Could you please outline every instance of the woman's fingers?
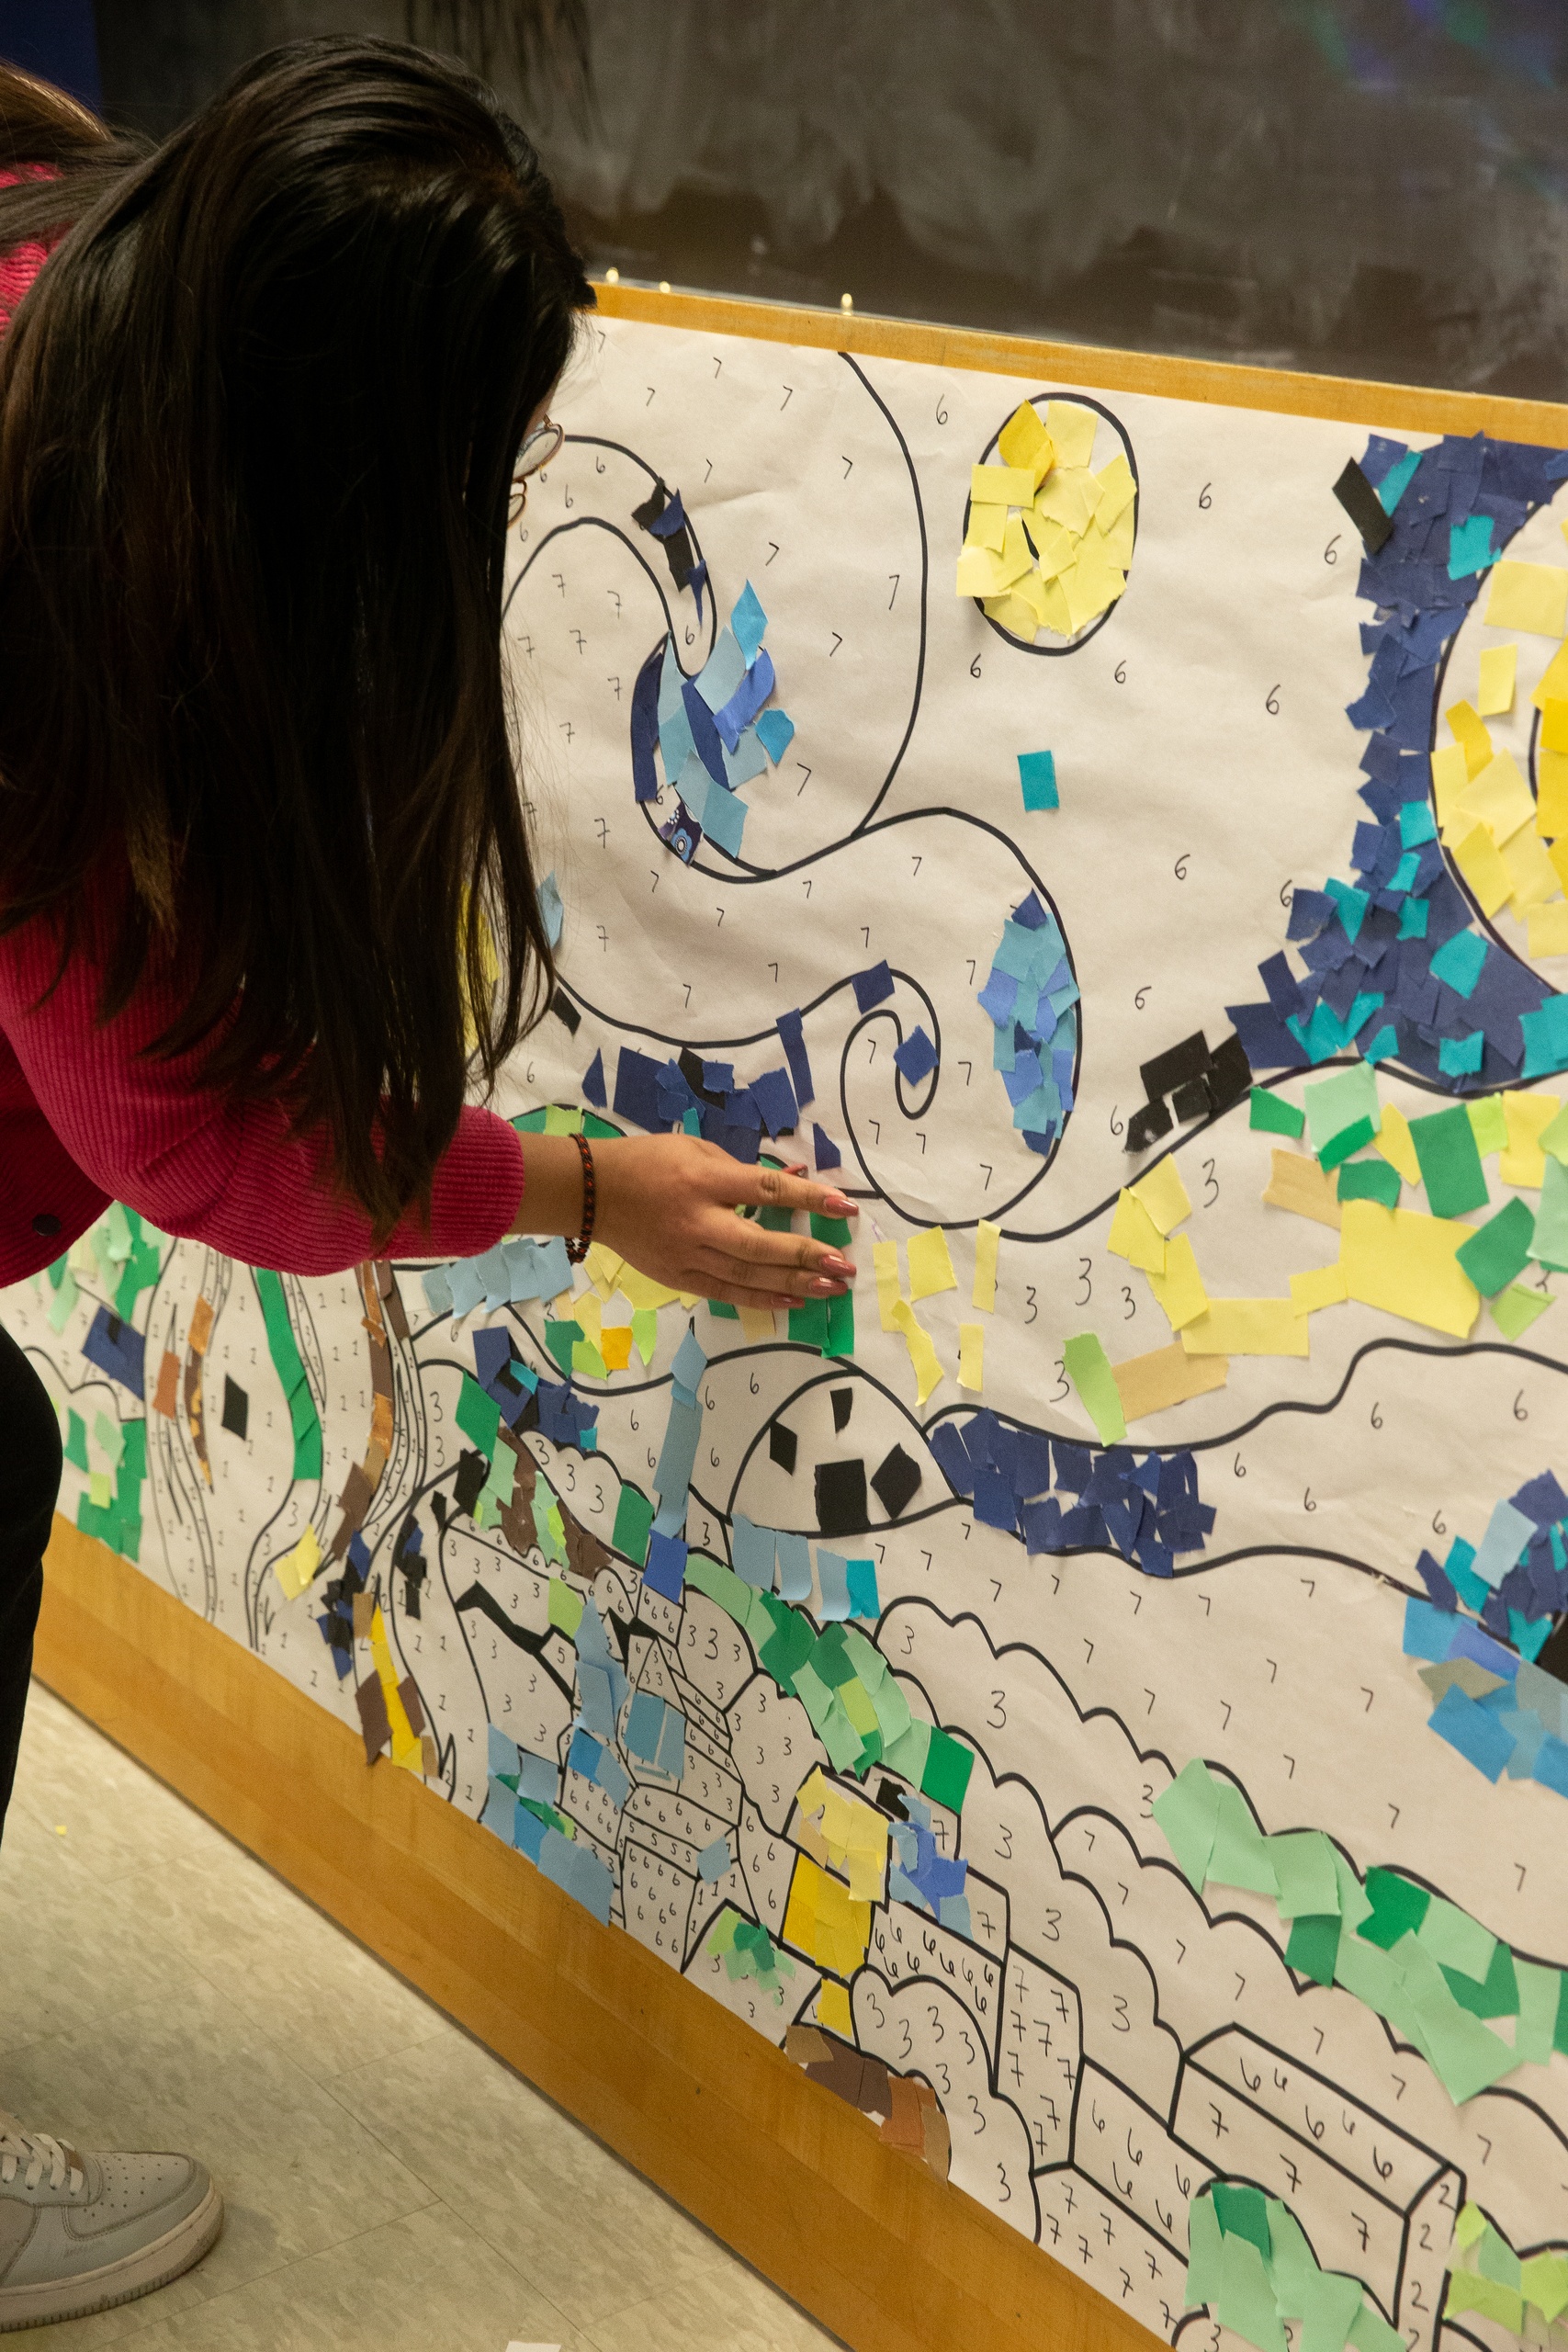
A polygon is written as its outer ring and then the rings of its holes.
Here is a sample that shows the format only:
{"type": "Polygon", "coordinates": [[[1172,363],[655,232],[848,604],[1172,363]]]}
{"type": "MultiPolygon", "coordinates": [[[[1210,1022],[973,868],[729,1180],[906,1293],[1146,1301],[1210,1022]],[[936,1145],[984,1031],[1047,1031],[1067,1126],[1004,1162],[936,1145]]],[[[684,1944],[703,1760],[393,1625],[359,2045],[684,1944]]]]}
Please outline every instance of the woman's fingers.
{"type": "Polygon", "coordinates": [[[750,1171],[750,1187],[739,1196],[749,1203],[844,1218],[858,1216],[857,1205],[838,1190],[807,1181],[803,1177],[764,1166],[750,1171]]]}
{"type": "Polygon", "coordinates": [[[704,1263],[712,1269],[715,1278],[735,1285],[785,1295],[794,1303],[805,1298],[840,1295],[849,1285],[850,1274],[816,1262],[792,1265],[753,1261],[713,1250],[704,1251],[704,1263]]]}
{"type": "Polygon", "coordinates": [[[750,1222],[727,1219],[724,1233],[707,1244],[720,1257],[742,1262],[752,1270],[750,1278],[755,1280],[763,1267],[781,1273],[786,1269],[804,1270],[846,1282],[853,1278],[854,1264],[831,1245],[803,1235],[770,1232],[750,1222]]]}

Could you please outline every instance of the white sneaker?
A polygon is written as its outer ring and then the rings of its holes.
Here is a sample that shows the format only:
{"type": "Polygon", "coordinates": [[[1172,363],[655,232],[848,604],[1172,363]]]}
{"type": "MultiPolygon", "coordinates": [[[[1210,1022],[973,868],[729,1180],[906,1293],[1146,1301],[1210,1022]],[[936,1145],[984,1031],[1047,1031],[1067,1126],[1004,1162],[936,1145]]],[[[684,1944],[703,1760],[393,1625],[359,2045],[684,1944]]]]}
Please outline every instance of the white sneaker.
{"type": "Polygon", "coordinates": [[[80,2316],[122,2303],[166,2284],[199,2259],[218,2238],[224,2220],[221,2198],[204,2167],[187,2156],[171,2154],[82,2154],[46,2134],[25,2132],[13,2118],[0,2110],[0,2333],[80,2316]]]}

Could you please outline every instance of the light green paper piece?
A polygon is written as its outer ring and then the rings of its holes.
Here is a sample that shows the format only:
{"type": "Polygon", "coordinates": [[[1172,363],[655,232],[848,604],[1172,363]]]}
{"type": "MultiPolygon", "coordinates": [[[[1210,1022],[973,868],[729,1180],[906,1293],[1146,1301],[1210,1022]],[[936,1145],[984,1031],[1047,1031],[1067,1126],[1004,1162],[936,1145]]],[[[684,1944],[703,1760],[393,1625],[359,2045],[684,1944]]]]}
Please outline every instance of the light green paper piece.
{"type": "Polygon", "coordinates": [[[1334,1861],[1339,1890],[1339,1912],[1348,1932],[1353,1932],[1371,1913],[1372,1905],[1351,1865],[1340,1850],[1334,1847],[1334,1861]]]}
{"type": "Polygon", "coordinates": [[[1221,2324],[1230,2328],[1264,2352],[1286,2352],[1286,2338],[1262,2255],[1251,2240],[1237,2233],[1222,2236],[1220,2285],[1213,2306],[1221,2324]]]}
{"type": "Polygon", "coordinates": [[[1449,2292],[1445,2305],[1445,2317],[1473,2310],[1496,2321],[1515,2335],[1522,2334],[1524,2322],[1523,2297],[1518,2293],[1476,2272],[1455,2271],[1450,2277],[1449,2292]]]}
{"type": "Polygon", "coordinates": [[[111,1470],[118,1470],[124,1449],[124,1438],[118,1424],[101,1410],[95,1415],[94,1436],[98,1448],[106,1457],[111,1470]]]}
{"type": "Polygon", "coordinates": [[[1415,1993],[1414,2005],[1434,2067],[1456,2105],[1461,2105],[1515,2069],[1518,2062],[1514,2051],[1476,2017],[1455,2002],[1439,1977],[1438,1987],[1426,1987],[1415,1993]]]}
{"type": "Polygon", "coordinates": [[[63,1271],[60,1283],[47,1314],[47,1320],[51,1330],[56,1336],[60,1335],[76,1305],[79,1295],[79,1287],[68,1265],[63,1271]]]}
{"type": "Polygon", "coordinates": [[[852,1770],[858,1764],[863,1743],[837,1693],[824,1723],[818,1729],[818,1736],[836,1770],[841,1771],[852,1770]]]}
{"type": "Polygon", "coordinates": [[[1542,1265],[1558,1270],[1568,1270],[1568,1166],[1555,1157],[1547,1159],[1529,1257],[1542,1265]]]}
{"type": "Polygon", "coordinates": [[[1488,1303],[1492,1318],[1506,1339],[1517,1341],[1554,1302],[1551,1294],[1516,1283],[1488,1303]]]}
{"type": "Polygon", "coordinates": [[[931,1724],[915,1718],[902,1736],[886,1746],[883,1760],[886,1765],[918,1788],[924,1771],[930,1747],[931,1724]]]}
{"type": "Polygon", "coordinates": [[[1485,1982],[1497,1940],[1482,1924],[1440,1895],[1434,1895],[1417,1931],[1417,1939],[1441,1965],[1452,1968],[1480,1984],[1485,1982]]]}
{"type": "Polygon", "coordinates": [[[1561,1162],[1568,1162],[1568,1101],[1542,1131],[1538,1139],[1544,1150],[1561,1162]]]}
{"type": "Polygon", "coordinates": [[[632,1319],[633,1342],[645,1366],[650,1363],[657,1342],[657,1309],[645,1307],[634,1309],[632,1319]]]}
{"type": "Polygon", "coordinates": [[[1203,2193],[1190,2202],[1188,2219],[1190,2245],[1184,2301],[1187,2309],[1213,2302],[1221,2290],[1223,2237],[1212,2198],[1203,2193]]]}
{"type": "Polygon", "coordinates": [[[510,1503],[514,1489],[517,1458],[511,1448],[498,1445],[483,1491],[497,1506],[510,1503]]]}
{"type": "Polygon", "coordinates": [[[1482,2236],[1486,2225],[1484,2214],[1473,2201],[1469,2201],[1461,2211],[1454,2227],[1454,2243],[1461,2251],[1467,2249],[1482,2236]]]}
{"type": "Polygon", "coordinates": [[[1477,2267],[1481,2274],[1517,2292],[1521,2291],[1521,2262],[1514,2249],[1489,2221],[1485,2220],[1476,2253],[1477,2267]]]}
{"type": "Polygon", "coordinates": [[[547,1611],[549,1623],[566,1635],[569,1640],[574,1640],[581,1621],[585,1605],[582,1596],[559,1577],[552,1577],[549,1580],[547,1611]]]}
{"type": "Polygon", "coordinates": [[[1201,1758],[1193,1758],[1152,1804],[1151,1811],[1171,1848],[1179,1867],[1196,1892],[1201,1894],[1210,1868],[1219,1815],[1219,1790],[1201,1758]]]}
{"type": "Polygon", "coordinates": [[[1064,1366],[1095,1427],[1102,1445],[1125,1442],[1126,1427],[1119,1391],[1102,1343],[1096,1334],[1085,1333],[1068,1340],[1064,1346],[1064,1366]]]}
{"type": "Polygon", "coordinates": [[[1540,2310],[1549,2324],[1568,2306],[1568,2256],[1544,2252],[1525,2259],[1521,2266],[1521,2288],[1525,2300],[1540,2310]]]}
{"type": "Polygon", "coordinates": [[[1519,2007],[1513,2043],[1517,2061],[1543,2066],[1550,2064],[1561,1992],[1561,1973],[1558,1969],[1523,1961],[1516,1956],[1514,1964],[1518,1991],[1519,2007]]]}
{"type": "Polygon", "coordinates": [[[833,1694],[807,1660],[795,1670],[792,1679],[795,1692],[805,1707],[814,1728],[819,1735],[833,1704],[833,1694]]]}
{"type": "Polygon", "coordinates": [[[1404,2339],[1363,2296],[1361,2306],[1349,2328],[1348,2340],[1359,2352],[1405,2352],[1404,2339]]]}
{"type": "Polygon", "coordinates": [[[1272,2253],[1269,2268],[1279,2307],[1283,2315],[1299,2316],[1303,2295],[1310,2291],[1311,2282],[1321,2274],[1299,2224],[1288,2207],[1277,2199],[1266,2198],[1266,2211],[1272,2253]]]}
{"type": "Polygon", "coordinates": [[[1341,2352],[1362,2310],[1364,2299],[1361,2282],[1346,2275],[1319,2270],[1301,2300],[1302,2338],[1297,2352],[1341,2352]]]}
{"type": "Polygon", "coordinates": [[[1209,1878],[1234,1887],[1241,1887],[1270,1896],[1278,1896],[1278,1881],[1267,1842],[1238,1790],[1229,1781],[1218,1782],[1218,1806],[1213,1846],[1208,1871],[1209,1878]]]}
{"type": "Polygon", "coordinates": [[[1479,1152],[1484,1157],[1500,1152],[1508,1147],[1508,1131],[1502,1099],[1498,1094],[1468,1099],[1465,1105],[1479,1152]]]}
{"type": "Polygon", "coordinates": [[[1332,1840],[1317,1830],[1269,1836],[1267,1850],[1278,1883],[1278,1906],[1282,1918],[1338,1914],[1339,1899],[1332,1840]]]}
{"type": "Polygon", "coordinates": [[[1371,1065],[1360,1061],[1332,1076],[1308,1084],[1304,1089],[1303,1101],[1310,1138],[1315,1154],[1337,1135],[1364,1118],[1370,1119],[1374,1135],[1378,1131],[1382,1115],[1378,1099],[1375,1070],[1371,1065]]]}

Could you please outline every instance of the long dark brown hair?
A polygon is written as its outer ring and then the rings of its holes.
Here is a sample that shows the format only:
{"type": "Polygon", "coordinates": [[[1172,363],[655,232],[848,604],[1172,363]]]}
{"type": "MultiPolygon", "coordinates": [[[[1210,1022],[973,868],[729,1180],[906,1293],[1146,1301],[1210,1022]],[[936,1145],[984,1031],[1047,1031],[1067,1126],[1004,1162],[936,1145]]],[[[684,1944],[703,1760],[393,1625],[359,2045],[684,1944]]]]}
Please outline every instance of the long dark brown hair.
{"type": "Polygon", "coordinates": [[[457,65],[390,42],[296,43],[258,59],[154,153],[113,139],[93,118],[17,75],[0,79],[0,164],[53,170],[0,193],[0,247],[65,232],[0,348],[0,929],[52,915],[70,956],[81,903],[108,904],[100,1017],[123,1008],[152,965],[178,974],[184,1006],[154,1050],[201,1050],[205,1080],[230,1097],[281,1097],[302,1126],[325,1123],[339,1182],[384,1233],[410,1202],[423,1202],[476,1064],[489,1083],[546,999],[552,968],[532,876],[500,642],[508,492],[519,442],[565,367],[590,289],[534,149],[483,87],[457,65]]]}

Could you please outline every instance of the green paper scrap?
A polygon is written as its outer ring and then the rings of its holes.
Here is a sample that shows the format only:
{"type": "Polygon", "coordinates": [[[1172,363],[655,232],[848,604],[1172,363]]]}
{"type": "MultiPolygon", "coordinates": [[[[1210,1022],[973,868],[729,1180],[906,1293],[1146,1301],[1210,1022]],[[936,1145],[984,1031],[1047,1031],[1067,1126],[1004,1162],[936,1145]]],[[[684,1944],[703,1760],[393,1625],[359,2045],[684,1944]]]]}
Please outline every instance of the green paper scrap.
{"type": "Polygon", "coordinates": [[[47,1320],[51,1330],[57,1336],[62,1335],[65,1324],[78,1301],[80,1288],[67,1265],[62,1272],[53,1299],[47,1311],[47,1320]]]}
{"type": "Polygon", "coordinates": [[[1323,1916],[1299,1915],[1292,1920],[1285,1955],[1287,1965],[1326,1987],[1336,1981],[1337,1961],[1341,1935],[1341,1920],[1337,1913],[1323,1916]]]}
{"type": "Polygon", "coordinates": [[[320,1478],[322,1473],[322,1444],[321,1425],[293,1332],[281,1274],[270,1270],[255,1269],[252,1273],[262,1306],[270,1355],[289,1409],[294,1445],[293,1476],[297,1481],[320,1478]]]}
{"type": "Polygon", "coordinates": [[[584,1598],[560,1577],[552,1576],[549,1580],[547,1608],[548,1623],[566,1635],[569,1640],[575,1640],[585,1609],[584,1598]]]}
{"type": "Polygon", "coordinates": [[[853,1771],[860,1762],[863,1743],[836,1692],[827,1719],[818,1730],[818,1735],[835,1770],[840,1771],[853,1771]]]}
{"type": "Polygon", "coordinates": [[[853,1660],[848,1652],[842,1623],[829,1623],[818,1638],[813,1655],[813,1665],[828,1687],[837,1690],[852,1679],[856,1671],[853,1660]]]}
{"type": "Polygon", "coordinates": [[[974,1763],[974,1752],[938,1727],[931,1727],[928,1751],[920,1780],[921,1793],[956,1814],[962,1811],[974,1763]]]}
{"type": "Polygon", "coordinates": [[[1554,2034],[1554,2051],[1568,2056],[1568,1971],[1562,1973],[1562,1994],[1554,2034]]]}
{"type": "Polygon", "coordinates": [[[1546,1153],[1562,1162],[1568,1162],[1568,1100],[1565,1100],[1562,1107],[1541,1132],[1538,1140],[1546,1153]]]}
{"type": "Polygon", "coordinates": [[[1445,2317],[1473,2311],[1495,2321],[1513,2335],[1522,2335],[1524,2326],[1524,2307],[1522,2295],[1483,2276],[1469,2271],[1451,2272],[1445,2307],[1445,2317]]]}
{"type": "Polygon", "coordinates": [[[1218,1802],[1213,1848],[1209,1865],[1209,1877],[1222,1883],[1275,1896],[1279,1886],[1267,1842],[1239,1791],[1229,1781],[1220,1781],[1217,1787],[1218,1802]]]}
{"type": "Polygon", "coordinates": [[[856,1674],[838,1690],[839,1701],[863,1741],[875,1740],[880,1754],[880,1728],[870,1693],[856,1674]]]}
{"type": "Polygon", "coordinates": [[[1373,1866],[1366,1872],[1365,1890],[1373,1913],[1356,1930],[1360,1937],[1386,1951],[1391,1949],[1405,1932],[1415,1933],[1419,1928],[1431,1898],[1428,1891],[1397,1872],[1373,1866]]]}
{"type": "Polygon", "coordinates": [[[1375,1069],[1362,1061],[1325,1078],[1308,1083],[1304,1090],[1305,1115],[1314,1151],[1321,1154],[1323,1147],[1344,1131],[1366,1120],[1372,1135],[1378,1131],[1382,1115],[1378,1099],[1375,1069]]]}
{"type": "Polygon", "coordinates": [[[1304,1916],[1337,1916],[1338,1897],[1332,1840],[1322,1831],[1309,1831],[1272,1835],[1266,1843],[1278,1884],[1278,1906],[1282,1918],[1292,1919],[1304,1916]]]}
{"type": "Polygon", "coordinates": [[[500,1405],[465,1371],[455,1418],[457,1426],[490,1461],[494,1455],[500,1422],[500,1405]]]}
{"type": "Polygon", "coordinates": [[[1552,1295],[1547,1291],[1515,1283],[1489,1302],[1489,1309],[1495,1323],[1507,1340],[1517,1340],[1553,1303],[1552,1295]]]}
{"type": "Polygon", "coordinates": [[[1317,1151],[1318,1161],[1325,1172],[1330,1172],[1355,1153],[1363,1149],[1373,1142],[1378,1130],[1371,1118],[1361,1118],[1333,1136],[1317,1151]]]}
{"type": "Polygon", "coordinates": [[[1489,2220],[1485,2220],[1476,2251],[1476,2266],[1481,2274],[1517,2292],[1521,2290],[1522,2267],[1519,2256],[1489,2220]]]}
{"type": "Polygon", "coordinates": [[[1433,2066],[1455,2104],[1461,2104],[1509,2073],[1518,2063],[1512,2049],[1478,2018],[1430,1988],[1416,1998],[1413,2007],[1433,2066]]]}
{"type": "Polygon", "coordinates": [[[830,1688],[824,1683],[809,1659],[796,1668],[794,1677],[795,1694],[805,1706],[814,1729],[820,1733],[834,1702],[834,1695],[830,1688]]]}
{"type": "Polygon", "coordinates": [[[885,1752],[884,1760],[889,1769],[897,1772],[914,1787],[919,1788],[923,1775],[932,1726],[919,1718],[911,1720],[908,1730],[899,1737],[890,1742],[885,1752]]]}
{"type": "Polygon", "coordinates": [[[1298,2352],[1341,2352],[1364,2305],[1364,2292],[1360,2281],[1343,2274],[1318,2270],[1301,2298],[1302,2341],[1298,2352]]]}
{"type": "Polygon", "coordinates": [[[1201,1759],[1193,1758],[1152,1804],[1151,1811],[1171,1848],[1178,1863],[1196,1893],[1201,1894],[1208,1875],[1218,1822],[1219,1792],[1201,1759]]]}
{"type": "Polygon", "coordinates": [[[1496,1939],[1479,1922],[1440,1895],[1434,1895],[1417,1930],[1418,1939],[1439,1963],[1473,1980],[1478,1986],[1485,1983],[1496,1948],[1496,1939]]]}
{"type": "Polygon", "coordinates": [[[1461,1216],[1490,1203],[1487,1182],[1468,1113],[1461,1103],[1442,1112],[1419,1117],[1410,1122],[1410,1129],[1432,1215],[1445,1218],[1461,1216]]]}
{"type": "Polygon", "coordinates": [[[645,1365],[650,1363],[657,1344],[658,1327],[656,1308],[646,1307],[634,1309],[632,1319],[633,1342],[640,1358],[645,1365]]]}
{"type": "Polygon", "coordinates": [[[547,1349],[564,1375],[570,1379],[572,1370],[572,1354],[575,1345],[585,1337],[581,1326],[575,1320],[547,1320],[544,1329],[545,1342],[547,1349]]]}
{"type": "Polygon", "coordinates": [[[705,1303],[711,1315],[719,1319],[739,1321],[739,1309],[727,1302],[707,1299],[705,1303]]]}
{"type": "Polygon", "coordinates": [[[1457,2218],[1454,2230],[1454,2244],[1462,2250],[1466,2250],[1481,2237],[1486,2226],[1485,2216],[1480,2208],[1472,2202],[1467,2202],[1457,2218]]]}
{"type": "Polygon", "coordinates": [[[1543,2252],[1524,2259],[1521,2265],[1521,2287],[1525,2299],[1541,2312],[1549,2324],[1568,2308],[1568,2255],[1543,2252]]]}
{"type": "Polygon", "coordinates": [[[602,1380],[608,1378],[608,1368],[599,1349],[585,1338],[575,1342],[572,1347],[570,1370],[574,1376],[602,1380]]]}
{"type": "Polygon", "coordinates": [[[612,1122],[608,1121],[591,1110],[584,1110],[582,1121],[582,1132],[589,1139],[607,1139],[620,1136],[624,1131],[612,1122]]]}
{"type": "Polygon", "coordinates": [[[1523,1200],[1516,1196],[1456,1250],[1457,1261],[1481,1295],[1491,1299],[1513,1283],[1529,1262],[1537,1223],[1533,1213],[1523,1200]]]}
{"type": "Polygon", "coordinates": [[[1363,1919],[1371,1916],[1372,1906],[1361,1883],[1348,1860],[1336,1845],[1333,1849],[1335,1868],[1339,1890],[1339,1912],[1347,1930],[1355,1930],[1363,1919]]]}
{"type": "Polygon", "coordinates": [[[1402,1182],[1398,1170],[1389,1162],[1379,1156],[1363,1160],[1349,1160],[1339,1166],[1336,1195],[1340,1202],[1354,1199],[1372,1199],[1390,1208],[1398,1207],[1402,1188],[1402,1182]]]}
{"type": "Polygon", "coordinates": [[[1485,1979],[1481,1983],[1453,1968],[1444,1967],[1442,1973],[1457,2003],[1478,2018],[1519,2015],[1519,1996],[1512,1951],[1504,1941],[1495,1943],[1485,1979]]]}
{"type": "Polygon", "coordinates": [[[1223,2235],[1240,2234],[1255,2245],[1266,2262],[1271,2257],[1272,2246],[1264,2193],[1252,2184],[1214,2181],[1211,2194],[1223,2235]]]}
{"type": "Polygon", "coordinates": [[[531,1501],[531,1512],[538,1543],[547,1561],[554,1566],[564,1567],[569,1564],[564,1544],[564,1526],[559,1510],[548,1490],[542,1482],[536,1485],[531,1501]]]}
{"type": "Polygon", "coordinates": [[[1282,2316],[1297,2315],[1303,2299],[1321,2274],[1302,2230],[1288,2208],[1277,2199],[1268,2197],[1265,2201],[1271,2246],[1270,2277],[1282,2316]]]}
{"type": "Polygon", "coordinates": [[[1119,1391],[1102,1343],[1095,1333],[1085,1333],[1067,1340],[1064,1349],[1064,1366],[1103,1445],[1125,1442],[1126,1427],[1119,1391]]]}
{"type": "Polygon", "coordinates": [[[808,1216],[812,1238],[840,1251],[847,1250],[851,1245],[851,1231],[847,1218],[811,1212],[808,1216]]]}
{"type": "Polygon", "coordinates": [[[1226,2233],[1222,2236],[1220,2285],[1213,2308],[1220,2324],[1235,2331],[1263,2352],[1286,2352],[1286,2338],[1263,2256],[1250,2238],[1226,2233]]]}
{"type": "Polygon", "coordinates": [[[815,1637],[807,1620],[792,1611],[783,1623],[777,1626],[762,1646],[760,1656],[761,1665],[785,1690],[792,1690],[795,1671],[810,1658],[815,1644],[815,1637]]]}
{"type": "MultiPolygon", "coordinates": [[[[1363,2293],[1360,2308],[1351,2324],[1348,2341],[1359,2352],[1405,2352],[1405,2338],[1373,2308],[1363,2293]]],[[[1301,2352],[1308,2352],[1304,2344],[1301,2352]]]]}
{"type": "Polygon", "coordinates": [[[510,1122],[517,1133],[543,1134],[546,1129],[547,1112],[542,1106],[530,1112],[513,1116],[510,1122]]]}
{"type": "Polygon", "coordinates": [[[788,1310],[788,1336],[791,1343],[813,1348],[819,1352],[826,1352],[828,1338],[828,1301],[819,1298],[807,1301],[788,1310]]]}
{"type": "Polygon", "coordinates": [[[580,1107],[552,1104],[546,1108],[544,1133],[550,1136],[567,1136],[581,1132],[582,1114],[580,1107]]]}
{"type": "Polygon", "coordinates": [[[632,1485],[625,1484],[621,1487],[611,1539],[613,1548],[626,1555],[635,1566],[641,1567],[646,1561],[654,1511],[653,1502],[632,1485]]]}
{"type": "Polygon", "coordinates": [[[1186,2307],[1213,2303],[1219,2294],[1222,2278],[1222,2236],[1218,2218],[1211,2197],[1201,2193],[1189,2206],[1189,2253],[1184,2300],[1186,2307]]]}
{"type": "Polygon", "coordinates": [[[85,1419],[75,1408],[68,1408],[68,1430],[63,1450],[64,1460],[85,1474],[89,1469],[85,1419]]]}
{"type": "Polygon", "coordinates": [[[1546,1159],[1540,1204],[1536,1216],[1534,1236],[1529,1251],[1531,1258],[1546,1267],[1561,1270],[1568,1269],[1568,1167],[1554,1157],[1546,1159]]]}
{"type": "Polygon", "coordinates": [[[1280,1134],[1297,1139],[1303,1133],[1305,1122],[1303,1113],[1300,1108],[1269,1090],[1256,1085],[1251,1089],[1249,1124],[1251,1130],[1280,1134]]]}
{"type": "Polygon", "coordinates": [[[855,1316],[853,1292],[847,1289],[825,1302],[827,1329],[823,1353],[830,1357],[845,1359],[852,1358],[855,1349],[855,1316]]]}
{"type": "Polygon", "coordinates": [[[1508,1132],[1503,1102],[1499,1094],[1470,1098],[1464,1105],[1479,1151],[1483,1157],[1497,1154],[1508,1148],[1508,1132]]]}

